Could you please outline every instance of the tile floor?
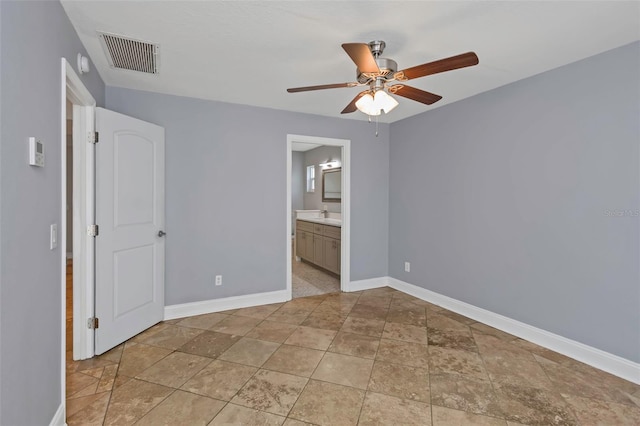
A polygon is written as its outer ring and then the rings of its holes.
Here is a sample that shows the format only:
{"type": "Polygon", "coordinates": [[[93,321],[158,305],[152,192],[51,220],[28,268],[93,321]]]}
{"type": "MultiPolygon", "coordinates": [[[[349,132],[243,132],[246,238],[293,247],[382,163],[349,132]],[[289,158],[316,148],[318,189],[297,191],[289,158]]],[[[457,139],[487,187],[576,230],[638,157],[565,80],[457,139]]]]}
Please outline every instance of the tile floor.
{"type": "MultiPolygon", "coordinates": [[[[340,291],[340,278],[336,276],[302,261],[296,261],[294,255],[292,257],[292,298],[296,298],[338,292],[340,291]]],[[[292,241],[292,254],[295,253],[295,245],[292,241]]]]}
{"type": "Polygon", "coordinates": [[[340,279],[331,274],[302,261],[299,262],[294,259],[292,262],[292,297],[295,298],[311,296],[339,292],[340,290],[340,279]]]}
{"type": "Polygon", "coordinates": [[[67,364],[67,412],[69,425],[163,425],[305,425],[623,425],[640,425],[640,387],[518,338],[394,290],[385,288],[353,293],[339,293],[295,299],[287,303],[261,306],[162,322],[107,353],[93,359],[67,364]]]}

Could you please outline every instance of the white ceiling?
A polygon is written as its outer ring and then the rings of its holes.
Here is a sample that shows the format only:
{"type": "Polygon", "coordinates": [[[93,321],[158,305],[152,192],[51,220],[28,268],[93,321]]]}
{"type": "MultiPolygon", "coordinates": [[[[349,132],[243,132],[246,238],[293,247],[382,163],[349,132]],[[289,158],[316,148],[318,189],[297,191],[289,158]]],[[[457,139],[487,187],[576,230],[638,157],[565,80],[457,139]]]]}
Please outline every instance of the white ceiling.
{"type": "Polygon", "coordinates": [[[412,80],[409,85],[441,95],[443,99],[430,107],[398,96],[400,105],[388,115],[380,117],[382,122],[393,122],[602,52],[640,39],[640,2],[480,1],[432,1],[428,2],[372,1],[95,1],[62,0],[62,4],[106,85],[336,117],[366,120],[367,116],[359,112],[340,116],[340,112],[362,88],[346,88],[289,94],[284,89],[292,87],[355,81],[355,66],[340,46],[346,42],[367,42],[381,38],[387,45],[383,56],[394,59],[401,69],[470,51],[476,52],[481,62],[477,66],[412,80]],[[106,31],[160,44],[160,74],[156,75],[110,69],[95,31],[106,31]]]}

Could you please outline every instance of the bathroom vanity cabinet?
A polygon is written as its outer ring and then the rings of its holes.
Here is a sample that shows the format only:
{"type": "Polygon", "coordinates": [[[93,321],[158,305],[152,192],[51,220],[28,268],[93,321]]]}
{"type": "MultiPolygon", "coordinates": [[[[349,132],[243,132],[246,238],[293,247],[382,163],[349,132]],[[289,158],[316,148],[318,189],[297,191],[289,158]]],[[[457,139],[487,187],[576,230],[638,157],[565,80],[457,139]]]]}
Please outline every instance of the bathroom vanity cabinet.
{"type": "Polygon", "coordinates": [[[340,275],[341,257],[341,228],[338,226],[316,223],[298,219],[296,222],[296,256],[336,274],[340,275]]]}

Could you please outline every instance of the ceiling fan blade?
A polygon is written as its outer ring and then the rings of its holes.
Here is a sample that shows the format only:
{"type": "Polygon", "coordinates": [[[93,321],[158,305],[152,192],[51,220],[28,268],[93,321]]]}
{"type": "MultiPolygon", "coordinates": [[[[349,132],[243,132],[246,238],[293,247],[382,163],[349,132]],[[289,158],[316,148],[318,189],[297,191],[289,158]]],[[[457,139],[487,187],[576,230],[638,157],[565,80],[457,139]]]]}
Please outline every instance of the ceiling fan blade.
{"type": "Polygon", "coordinates": [[[358,94],[341,112],[341,114],[350,113],[354,112],[357,110],[356,103],[362,96],[368,92],[369,91],[363,91],[358,94]]]}
{"type": "Polygon", "coordinates": [[[468,52],[459,55],[427,63],[409,68],[399,71],[395,74],[395,78],[400,81],[408,80],[457,69],[479,64],[479,60],[477,56],[474,52],[468,52]]]}
{"type": "Polygon", "coordinates": [[[358,83],[355,83],[345,83],[331,84],[311,86],[292,88],[288,88],[286,92],[292,93],[319,90],[336,88],[353,87],[358,85],[358,83]]]}
{"type": "Polygon", "coordinates": [[[396,84],[398,85],[389,86],[388,89],[389,92],[415,101],[430,105],[442,99],[442,96],[435,94],[419,89],[401,84],[396,84]]]}
{"type": "Polygon", "coordinates": [[[379,73],[380,70],[377,64],[368,44],[360,43],[346,43],[341,45],[343,48],[357,66],[361,73],[379,73]]]}

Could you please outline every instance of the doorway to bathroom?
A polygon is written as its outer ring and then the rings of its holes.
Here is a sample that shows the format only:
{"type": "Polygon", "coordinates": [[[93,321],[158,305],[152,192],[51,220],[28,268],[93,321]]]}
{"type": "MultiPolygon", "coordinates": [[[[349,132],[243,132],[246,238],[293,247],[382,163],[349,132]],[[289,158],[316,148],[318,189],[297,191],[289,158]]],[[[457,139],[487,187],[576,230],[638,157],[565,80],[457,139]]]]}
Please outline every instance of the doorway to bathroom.
{"type": "Polygon", "coordinates": [[[294,135],[288,135],[287,142],[287,196],[287,288],[292,298],[304,297],[339,292],[347,288],[349,275],[349,161],[350,141],[346,140],[294,135]]]}

